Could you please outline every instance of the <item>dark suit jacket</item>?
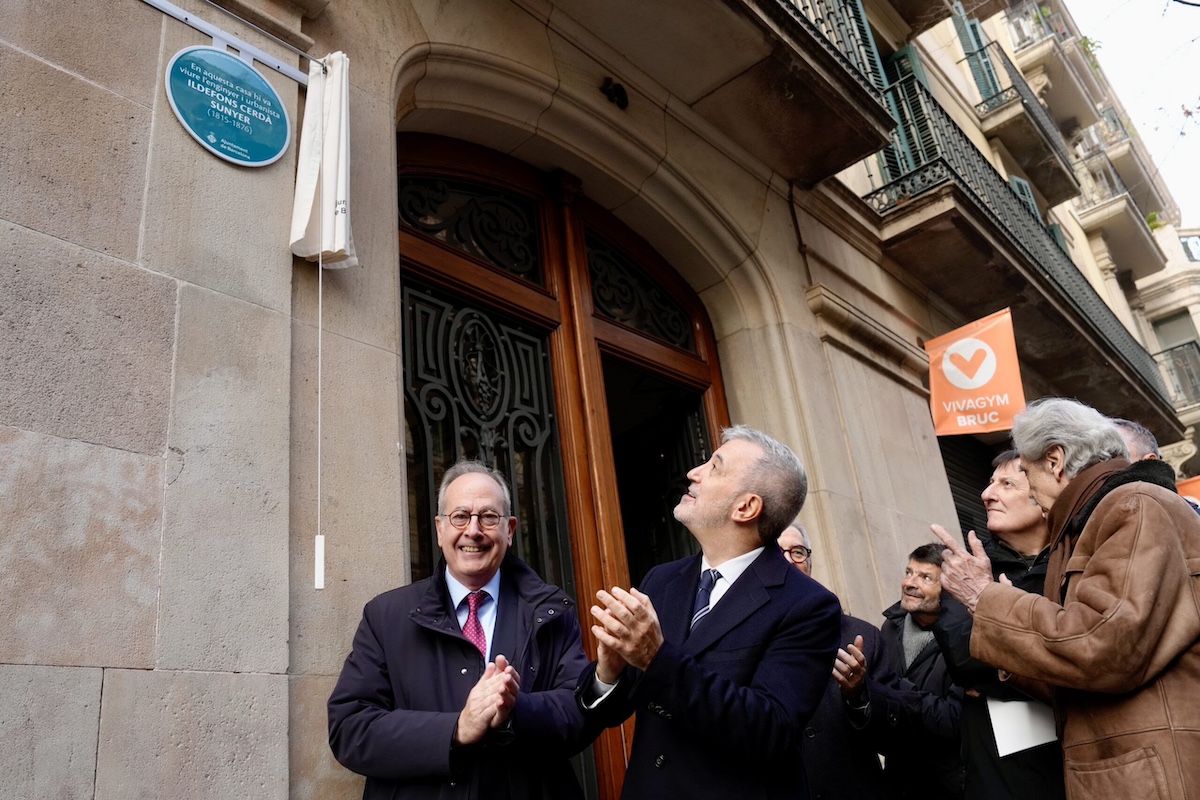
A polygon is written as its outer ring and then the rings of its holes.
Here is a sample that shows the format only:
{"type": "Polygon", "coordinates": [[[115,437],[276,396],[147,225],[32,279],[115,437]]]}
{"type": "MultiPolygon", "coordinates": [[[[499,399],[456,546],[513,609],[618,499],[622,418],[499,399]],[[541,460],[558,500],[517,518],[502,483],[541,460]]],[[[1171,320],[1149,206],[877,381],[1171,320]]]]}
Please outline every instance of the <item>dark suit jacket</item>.
{"type": "Polygon", "coordinates": [[[885,800],[898,796],[896,785],[886,782],[878,753],[885,749],[884,737],[890,738],[899,691],[893,653],[881,638],[880,631],[868,622],[845,614],[841,619],[839,646],[844,648],[860,635],[864,638],[863,651],[867,659],[867,694],[871,705],[863,712],[850,711],[832,674],[832,662],[824,693],[817,710],[806,727],[802,741],[802,751],[811,800],[851,797],[885,800]]]}
{"type": "Polygon", "coordinates": [[[509,800],[582,800],[583,794],[567,758],[592,741],[600,727],[588,730],[574,698],[575,680],[586,663],[573,602],[557,587],[543,583],[533,570],[510,553],[501,567],[501,590],[492,651],[505,654],[520,675],[520,693],[508,727],[489,731],[481,743],[453,748],[452,739],[460,711],[486,666],[479,652],[462,634],[446,589],[444,561],[440,562],[433,577],[380,595],[367,604],[350,653],[328,704],[330,746],[339,763],[367,777],[363,800],[509,800]]]}
{"type": "MultiPolygon", "coordinates": [[[[790,565],[777,547],[767,547],[736,581],[709,614],[688,633],[699,577],[699,555],[653,568],[641,586],[656,608],[665,641],[645,672],[627,666],[613,692],[589,714],[611,727],[638,711],[632,752],[621,797],[626,800],[670,798],[806,798],[803,772],[797,761],[800,737],[827,684],[838,642],[840,606],[834,595],[790,565]]],[[[579,679],[581,702],[591,688],[595,663],[579,679]]]]}

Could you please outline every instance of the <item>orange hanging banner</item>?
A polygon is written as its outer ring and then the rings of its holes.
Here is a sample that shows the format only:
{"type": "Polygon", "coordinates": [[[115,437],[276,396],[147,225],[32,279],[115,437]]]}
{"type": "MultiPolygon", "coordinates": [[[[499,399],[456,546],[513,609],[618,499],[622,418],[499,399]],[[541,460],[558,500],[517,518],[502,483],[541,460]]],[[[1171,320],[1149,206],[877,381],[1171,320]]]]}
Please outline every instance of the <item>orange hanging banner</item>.
{"type": "Polygon", "coordinates": [[[1177,481],[1176,487],[1179,494],[1187,499],[1200,503],[1200,477],[1193,477],[1177,481]]]}
{"type": "Polygon", "coordinates": [[[1013,416],[1025,407],[1025,402],[1010,312],[1007,308],[925,343],[930,365],[931,410],[937,435],[975,434],[1011,430],[1013,416]]]}

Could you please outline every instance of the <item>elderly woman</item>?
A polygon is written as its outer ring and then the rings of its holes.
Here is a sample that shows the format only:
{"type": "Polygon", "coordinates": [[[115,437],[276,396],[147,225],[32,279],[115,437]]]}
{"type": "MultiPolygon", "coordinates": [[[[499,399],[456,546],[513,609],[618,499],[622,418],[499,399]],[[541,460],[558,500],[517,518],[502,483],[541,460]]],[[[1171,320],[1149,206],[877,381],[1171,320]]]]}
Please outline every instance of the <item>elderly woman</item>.
{"type": "Polygon", "coordinates": [[[1064,752],[1067,793],[1072,800],[1200,798],[1200,518],[1175,491],[1172,468],[1160,461],[1129,462],[1125,444],[1113,423],[1090,407],[1066,399],[1048,398],[1031,404],[1015,419],[1012,435],[1035,502],[1048,514],[1052,552],[1043,597],[992,580],[991,568],[976,536],[969,534],[970,553],[935,524],[935,532],[947,545],[942,575],[944,588],[967,606],[974,616],[971,655],[1007,673],[1051,685],[1064,752]]]}

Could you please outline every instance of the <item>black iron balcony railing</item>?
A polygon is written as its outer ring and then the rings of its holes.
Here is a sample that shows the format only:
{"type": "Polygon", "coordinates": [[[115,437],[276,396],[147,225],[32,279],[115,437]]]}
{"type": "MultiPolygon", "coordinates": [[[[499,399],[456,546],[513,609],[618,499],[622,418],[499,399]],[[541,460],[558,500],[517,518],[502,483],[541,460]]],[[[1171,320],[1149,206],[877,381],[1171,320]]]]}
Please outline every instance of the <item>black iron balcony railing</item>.
{"type": "Polygon", "coordinates": [[[1109,342],[1138,375],[1166,401],[1167,397],[1157,364],[1147,351],[1137,342],[1028,207],[932,95],[918,80],[911,76],[892,85],[885,93],[893,112],[900,120],[900,125],[892,134],[892,142],[882,155],[886,173],[899,168],[907,171],[864,198],[879,214],[887,214],[903,206],[908,201],[948,182],[957,185],[979,211],[986,215],[1016,249],[1057,287],[1061,297],[1102,337],[1109,342]]]}
{"type": "Polygon", "coordinates": [[[1157,353],[1154,357],[1161,369],[1172,405],[1178,411],[1193,406],[1200,405],[1200,345],[1193,341],[1157,353]]]}
{"type": "Polygon", "coordinates": [[[1075,173],[1080,183],[1081,193],[1075,202],[1080,211],[1092,208],[1122,195],[1129,194],[1109,158],[1102,152],[1098,152],[1074,163],[1075,173]]]}
{"type": "Polygon", "coordinates": [[[826,50],[877,99],[881,99],[885,82],[880,59],[860,0],[759,0],[759,7],[773,18],[797,22],[820,42],[826,50]]]}
{"type": "Polygon", "coordinates": [[[1052,36],[1061,42],[1066,41],[1071,35],[1060,14],[1050,11],[1040,2],[1026,2],[1008,10],[1007,16],[1014,48],[1019,51],[1044,39],[1052,36]]]}
{"type": "Polygon", "coordinates": [[[1072,141],[1083,155],[1088,155],[1099,152],[1128,140],[1131,138],[1128,131],[1114,110],[1109,107],[1102,111],[1100,121],[1081,130],[1072,141]]]}
{"type": "Polygon", "coordinates": [[[1017,67],[1013,64],[999,44],[993,41],[980,50],[967,54],[966,58],[983,98],[975,107],[976,113],[982,119],[1013,102],[1019,100],[1043,137],[1061,160],[1064,166],[1069,166],[1071,162],[1067,145],[1057,125],[1039,101],[1017,67]]]}

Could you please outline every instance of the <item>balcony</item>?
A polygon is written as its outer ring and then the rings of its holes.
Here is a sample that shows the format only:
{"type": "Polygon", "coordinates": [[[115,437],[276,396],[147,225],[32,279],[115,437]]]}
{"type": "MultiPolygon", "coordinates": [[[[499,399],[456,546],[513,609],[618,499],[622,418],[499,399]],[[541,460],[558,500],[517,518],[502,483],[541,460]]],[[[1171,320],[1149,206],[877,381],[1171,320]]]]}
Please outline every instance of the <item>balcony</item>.
{"type": "Polygon", "coordinates": [[[1200,346],[1194,341],[1157,353],[1154,357],[1160,368],[1172,403],[1177,411],[1182,411],[1200,406],[1200,346]]]}
{"type": "MultiPolygon", "coordinates": [[[[953,12],[951,4],[942,0],[892,0],[891,6],[911,28],[911,37],[915,37],[924,31],[949,18],[953,12]]],[[[970,4],[972,15],[978,19],[986,19],[1006,9],[1007,5],[1006,0],[981,0],[970,4]]]]}
{"type": "Polygon", "coordinates": [[[1136,280],[1165,269],[1166,259],[1151,233],[1144,214],[1126,188],[1112,163],[1103,152],[1097,152],[1076,163],[1075,167],[1082,191],[1075,204],[1075,214],[1082,228],[1090,237],[1102,235],[1110,255],[1118,271],[1130,271],[1136,280]]]}
{"type": "Polygon", "coordinates": [[[891,181],[863,199],[881,215],[881,237],[885,255],[968,318],[979,317],[1011,306],[1022,363],[1052,381],[1054,391],[1093,403],[1108,413],[1140,419],[1167,442],[1183,436],[1156,362],[1136,340],[997,171],[920,82],[910,77],[893,85],[886,94],[902,122],[881,157],[891,181]]]}
{"type": "Polygon", "coordinates": [[[895,124],[881,102],[882,71],[860,0],[612,0],[603,4],[586,0],[560,0],[556,6],[742,147],[784,177],[808,187],[877,151],[887,143],[888,132],[895,124]]]}
{"type": "Polygon", "coordinates": [[[1011,9],[1007,15],[1009,31],[1014,47],[1016,65],[1031,83],[1038,86],[1047,107],[1053,110],[1058,126],[1069,131],[1094,124],[1098,119],[1097,102],[1105,95],[1095,71],[1094,58],[1089,40],[1076,34],[1059,14],[1046,12],[1047,6],[1040,2],[1025,2],[1011,9]]]}
{"type": "Polygon", "coordinates": [[[975,107],[985,134],[1000,140],[1050,205],[1057,205],[1077,195],[1079,188],[1072,170],[1068,147],[1056,122],[1038,100],[1020,72],[997,43],[992,42],[980,50],[967,54],[966,59],[982,99],[975,107]]]}
{"type": "Polygon", "coordinates": [[[1100,121],[1079,132],[1074,141],[1075,149],[1087,158],[1101,152],[1106,155],[1117,175],[1127,189],[1144,216],[1157,211],[1170,221],[1177,222],[1179,212],[1148,156],[1121,120],[1114,108],[1103,109],[1100,121]]]}

